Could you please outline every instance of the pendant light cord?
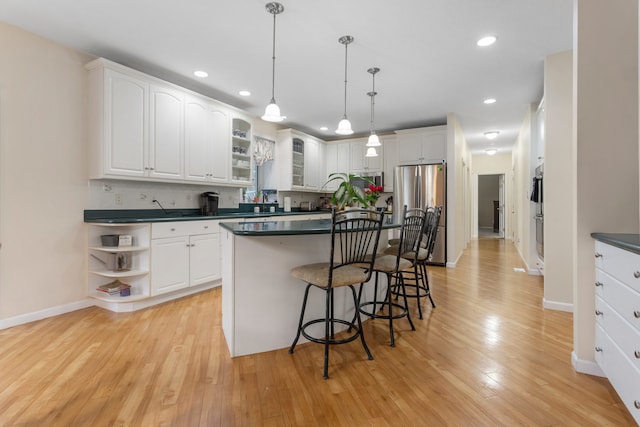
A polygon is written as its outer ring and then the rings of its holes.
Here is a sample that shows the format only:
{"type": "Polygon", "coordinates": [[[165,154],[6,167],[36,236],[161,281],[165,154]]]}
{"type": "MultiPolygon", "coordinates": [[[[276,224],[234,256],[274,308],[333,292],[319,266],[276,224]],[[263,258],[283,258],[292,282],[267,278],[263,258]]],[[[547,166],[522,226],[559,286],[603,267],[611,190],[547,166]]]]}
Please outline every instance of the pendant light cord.
{"type": "Polygon", "coordinates": [[[372,88],[372,92],[370,93],[371,99],[371,118],[370,127],[371,132],[375,131],[374,130],[374,99],[376,94],[375,89],[375,73],[372,73],[372,83],[373,81],[372,88]]]}
{"type": "Polygon", "coordinates": [[[273,17],[273,26],[272,49],[272,97],[271,102],[275,104],[275,62],[276,58],[275,53],[275,49],[276,27],[276,15],[274,12],[273,17]]]}
{"type": "Polygon", "coordinates": [[[344,118],[348,117],[347,116],[346,112],[347,106],[347,69],[348,69],[347,65],[348,55],[347,56],[348,43],[345,43],[345,77],[344,84],[345,82],[344,101],[344,118]]]}

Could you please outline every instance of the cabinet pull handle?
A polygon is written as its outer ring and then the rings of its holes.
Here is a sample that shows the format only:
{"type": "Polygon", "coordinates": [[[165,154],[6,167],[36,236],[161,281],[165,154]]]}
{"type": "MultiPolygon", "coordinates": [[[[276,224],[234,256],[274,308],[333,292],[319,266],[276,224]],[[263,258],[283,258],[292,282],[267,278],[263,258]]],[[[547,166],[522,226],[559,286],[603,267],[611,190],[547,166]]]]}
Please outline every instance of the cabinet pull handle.
{"type": "Polygon", "coordinates": [[[171,228],[170,231],[175,231],[175,228],[171,228]]]}
{"type": "Polygon", "coordinates": [[[209,227],[205,225],[204,228],[206,229],[210,228],[209,227]]]}
{"type": "Polygon", "coordinates": [[[603,351],[601,347],[597,346],[595,348],[596,353],[597,352],[601,352],[603,351]]]}
{"type": "Polygon", "coordinates": [[[634,278],[638,279],[639,277],[640,279],[640,271],[635,271],[634,274],[634,278]]]}
{"type": "Polygon", "coordinates": [[[595,286],[598,287],[604,286],[603,285],[603,283],[598,281],[596,283],[595,281],[595,286]]]}
{"type": "Polygon", "coordinates": [[[595,258],[601,258],[604,256],[600,253],[596,252],[595,254],[595,258]]]}
{"type": "Polygon", "coordinates": [[[636,409],[640,409],[640,401],[636,400],[634,401],[634,405],[636,409]]]}
{"type": "Polygon", "coordinates": [[[636,318],[640,318],[640,311],[636,310],[634,312],[634,317],[636,318]]]}
{"type": "Polygon", "coordinates": [[[597,315],[601,315],[604,313],[601,311],[596,309],[595,312],[596,315],[599,316],[597,315]]]}
{"type": "Polygon", "coordinates": [[[640,359],[640,352],[639,350],[635,350],[634,353],[635,358],[640,359]]]}

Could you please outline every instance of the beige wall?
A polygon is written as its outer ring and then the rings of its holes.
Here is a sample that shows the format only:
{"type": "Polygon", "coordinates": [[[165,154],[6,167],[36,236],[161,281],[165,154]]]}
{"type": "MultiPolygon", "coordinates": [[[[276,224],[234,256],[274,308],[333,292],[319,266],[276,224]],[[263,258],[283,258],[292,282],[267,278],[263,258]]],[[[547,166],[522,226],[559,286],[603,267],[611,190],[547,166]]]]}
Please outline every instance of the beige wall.
{"type": "Polygon", "coordinates": [[[528,271],[534,271],[536,254],[532,250],[532,239],[536,238],[532,233],[533,221],[532,208],[530,200],[531,180],[531,142],[532,116],[531,107],[529,107],[523,120],[517,140],[512,153],[512,167],[513,195],[511,216],[512,232],[512,239],[528,271]]]}
{"type": "Polygon", "coordinates": [[[573,297],[573,267],[575,254],[573,253],[574,229],[573,225],[575,210],[575,164],[572,133],[572,71],[573,51],[568,51],[548,56],[545,61],[545,108],[544,121],[545,161],[544,190],[545,240],[545,265],[544,307],[572,311],[573,297]]]}
{"type": "Polygon", "coordinates": [[[86,75],[83,65],[89,58],[71,50],[0,22],[0,237],[2,245],[0,252],[0,326],[3,319],[53,307],[75,303],[81,304],[86,297],[86,284],[85,252],[86,243],[83,210],[87,204],[86,137],[86,75]]]}
{"type": "MultiPolygon", "coordinates": [[[[485,155],[472,155],[472,166],[471,170],[473,183],[476,183],[479,175],[487,175],[504,174],[505,178],[505,201],[504,199],[505,209],[504,217],[505,223],[505,239],[512,239],[512,214],[513,208],[512,204],[513,196],[513,188],[512,181],[513,175],[511,171],[512,163],[512,153],[505,153],[491,156],[485,155]]],[[[473,237],[477,237],[476,231],[478,227],[476,210],[474,210],[472,221],[473,237]]],[[[472,202],[474,206],[478,204],[475,196],[472,202]]]]}
{"type": "Polygon", "coordinates": [[[594,240],[589,236],[593,232],[639,233],[638,122],[638,1],[603,2],[599,0],[577,0],[574,15],[574,62],[573,71],[574,93],[573,130],[576,167],[576,202],[574,251],[576,255],[573,280],[574,298],[574,363],[577,370],[586,372],[594,368],[594,282],[595,276],[594,253],[594,240]]]}

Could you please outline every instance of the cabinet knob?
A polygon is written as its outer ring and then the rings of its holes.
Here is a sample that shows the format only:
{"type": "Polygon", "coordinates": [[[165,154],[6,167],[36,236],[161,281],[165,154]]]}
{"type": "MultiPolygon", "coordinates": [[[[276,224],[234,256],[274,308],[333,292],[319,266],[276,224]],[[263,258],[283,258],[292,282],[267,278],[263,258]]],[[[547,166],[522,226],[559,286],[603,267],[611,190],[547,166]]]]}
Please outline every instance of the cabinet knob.
{"type": "Polygon", "coordinates": [[[600,253],[596,252],[595,254],[595,258],[601,258],[604,256],[600,253]]]}
{"type": "Polygon", "coordinates": [[[640,279],[640,271],[635,271],[634,274],[634,278],[638,279],[639,277],[640,279]]]}
{"type": "Polygon", "coordinates": [[[640,318],[640,312],[639,310],[635,310],[634,313],[634,317],[636,318],[640,318]]]}
{"type": "Polygon", "coordinates": [[[210,228],[206,225],[203,227],[206,229],[210,228]]]}
{"type": "Polygon", "coordinates": [[[634,402],[634,406],[636,409],[640,409],[640,401],[636,400],[634,402]]]}
{"type": "Polygon", "coordinates": [[[601,347],[596,346],[595,349],[596,352],[601,352],[603,351],[601,347]]]}
{"type": "Polygon", "coordinates": [[[596,309],[595,312],[596,315],[599,316],[597,315],[601,315],[604,313],[601,311],[596,309]]]}
{"type": "Polygon", "coordinates": [[[634,353],[635,358],[640,359],[640,352],[639,350],[635,350],[634,353]]]}
{"type": "Polygon", "coordinates": [[[171,228],[170,231],[175,231],[175,228],[171,228]]]}
{"type": "Polygon", "coordinates": [[[595,281],[595,286],[598,287],[604,286],[603,285],[603,283],[598,281],[596,283],[595,281]]]}

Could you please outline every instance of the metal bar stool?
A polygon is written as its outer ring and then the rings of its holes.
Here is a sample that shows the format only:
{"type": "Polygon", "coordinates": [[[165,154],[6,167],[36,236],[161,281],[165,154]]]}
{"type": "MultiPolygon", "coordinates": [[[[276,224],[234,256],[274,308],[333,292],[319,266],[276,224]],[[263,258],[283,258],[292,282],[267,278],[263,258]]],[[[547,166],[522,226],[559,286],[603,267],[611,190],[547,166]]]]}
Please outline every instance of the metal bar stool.
{"type": "MultiPolygon", "coordinates": [[[[373,301],[361,303],[359,312],[373,318],[389,319],[390,346],[395,348],[395,341],[393,325],[393,320],[406,317],[413,331],[416,331],[410,315],[402,271],[411,271],[414,267],[415,259],[411,259],[411,254],[415,254],[425,227],[426,209],[408,209],[405,204],[403,212],[400,234],[397,245],[385,250],[383,254],[376,257],[373,269],[375,273],[374,292],[374,297],[373,301]],[[383,302],[378,300],[378,273],[384,273],[387,278],[387,286],[383,302]],[[403,297],[403,305],[391,300],[391,290],[394,286],[400,291],[403,297]]],[[[360,289],[359,300],[363,291],[363,286],[360,289]]]]}
{"type": "Polygon", "coordinates": [[[354,286],[368,281],[371,276],[385,213],[363,209],[353,209],[348,211],[332,212],[331,247],[329,262],[304,265],[293,268],[290,273],[307,284],[305,290],[297,332],[288,353],[293,353],[301,334],[309,341],[324,344],[324,367],[323,378],[328,379],[329,345],[348,343],[360,337],[361,341],[369,360],[373,359],[364,337],[359,309],[359,299],[354,286]],[[347,320],[334,318],[333,289],[346,286],[350,288],[353,299],[355,315],[353,319],[347,320]],[[306,321],[304,319],[309,292],[312,287],[325,292],[325,317],[306,321]],[[308,328],[319,323],[324,323],[324,337],[312,336],[308,328]],[[335,338],[335,324],[348,326],[345,338],[335,338]]]}

